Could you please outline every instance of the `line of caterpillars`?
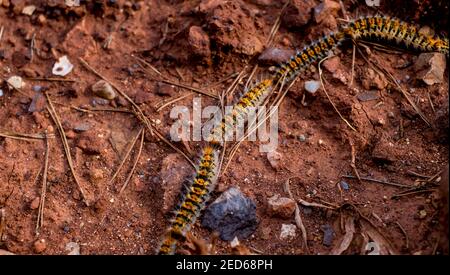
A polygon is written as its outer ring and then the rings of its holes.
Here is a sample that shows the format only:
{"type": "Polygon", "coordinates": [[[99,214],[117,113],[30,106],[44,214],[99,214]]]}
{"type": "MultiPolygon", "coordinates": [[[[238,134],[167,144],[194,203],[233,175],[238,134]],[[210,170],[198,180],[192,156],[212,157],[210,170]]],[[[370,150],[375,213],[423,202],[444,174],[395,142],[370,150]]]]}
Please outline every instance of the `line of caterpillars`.
{"type": "Polygon", "coordinates": [[[361,40],[378,40],[396,44],[424,52],[434,51],[449,55],[448,39],[419,33],[415,26],[396,19],[382,16],[369,16],[352,21],[338,32],[330,34],[322,38],[299,51],[287,61],[279,65],[275,72],[246,91],[233,107],[232,111],[224,116],[222,120],[211,132],[209,143],[203,148],[198,167],[193,180],[175,211],[175,216],[159,248],[158,254],[174,254],[177,248],[177,244],[184,241],[187,233],[200,215],[216,185],[217,177],[218,155],[223,146],[225,133],[233,130],[238,118],[245,119],[250,108],[259,106],[270,93],[274,85],[282,80],[288,82],[292,80],[300,73],[310,68],[311,65],[325,58],[331,53],[346,39],[361,40]]]}

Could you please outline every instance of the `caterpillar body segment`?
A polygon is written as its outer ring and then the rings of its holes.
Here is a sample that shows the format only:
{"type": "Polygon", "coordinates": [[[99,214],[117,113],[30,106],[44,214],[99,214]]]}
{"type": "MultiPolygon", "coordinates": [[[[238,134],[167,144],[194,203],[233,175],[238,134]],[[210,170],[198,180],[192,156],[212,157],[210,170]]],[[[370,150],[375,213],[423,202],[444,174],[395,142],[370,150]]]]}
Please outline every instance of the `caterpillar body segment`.
{"type": "Polygon", "coordinates": [[[217,126],[212,129],[211,134],[209,138],[210,143],[216,146],[220,147],[223,145],[225,133],[232,133],[238,120],[245,120],[249,111],[249,108],[259,106],[271,92],[273,84],[273,78],[266,78],[255,85],[242,95],[238,101],[233,107],[231,113],[225,114],[221,121],[217,126]]]}
{"type": "Polygon", "coordinates": [[[346,36],[355,40],[372,40],[381,41],[403,46],[412,49],[423,52],[440,52],[449,57],[449,43],[448,38],[424,34],[419,32],[419,30],[415,25],[404,22],[398,19],[385,16],[375,15],[377,16],[368,16],[354,20],[347,25],[343,30],[346,36]]]}
{"type": "Polygon", "coordinates": [[[310,66],[316,62],[321,60],[326,57],[347,38],[344,32],[341,31],[336,33],[332,33],[318,40],[303,48],[303,50],[299,51],[287,61],[279,65],[277,70],[274,75],[274,81],[275,83],[281,79],[285,78],[288,82],[297,76],[301,72],[307,70],[310,66]]]}
{"type": "Polygon", "coordinates": [[[217,180],[218,150],[211,145],[207,145],[203,149],[199,165],[198,165],[194,179],[188,187],[180,203],[175,210],[175,216],[158,250],[158,254],[174,254],[178,243],[184,241],[187,233],[195,222],[210,197],[210,193],[214,190],[217,180]]]}

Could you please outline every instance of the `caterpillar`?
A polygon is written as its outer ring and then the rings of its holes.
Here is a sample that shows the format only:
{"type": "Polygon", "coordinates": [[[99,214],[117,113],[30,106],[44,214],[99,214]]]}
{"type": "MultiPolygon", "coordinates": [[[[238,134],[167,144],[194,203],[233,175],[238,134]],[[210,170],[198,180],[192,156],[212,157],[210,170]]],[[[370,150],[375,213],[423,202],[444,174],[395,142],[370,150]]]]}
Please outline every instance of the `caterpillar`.
{"type": "Polygon", "coordinates": [[[286,81],[288,82],[301,72],[309,68],[314,62],[319,61],[323,59],[346,39],[345,33],[342,31],[336,33],[332,33],[329,35],[322,38],[317,41],[312,43],[308,46],[306,46],[300,51],[299,51],[287,61],[279,65],[277,69],[274,74],[274,83],[286,76],[286,81]]]}
{"type": "Polygon", "coordinates": [[[282,79],[288,82],[300,73],[309,68],[312,64],[325,58],[344,41],[350,39],[358,40],[375,39],[390,41],[421,51],[437,51],[449,55],[448,39],[420,34],[415,26],[390,17],[376,16],[369,16],[352,21],[338,32],[327,35],[299,51],[287,61],[279,65],[275,72],[255,85],[245,93],[233,107],[231,113],[224,116],[219,124],[211,132],[208,145],[204,147],[195,177],[184,196],[180,205],[175,211],[175,218],[171,221],[171,225],[160,246],[158,254],[174,254],[178,243],[185,240],[185,236],[200,214],[215,187],[217,177],[218,151],[223,145],[223,134],[234,130],[234,126],[239,118],[245,119],[251,107],[258,107],[270,93],[274,84],[278,83],[282,79]]]}
{"type": "Polygon", "coordinates": [[[236,123],[238,119],[246,119],[250,107],[256,107],[260,105],[264,100],[270,92],[273,84],[273,78],[266,78],[255,85],[244,94],[233,107],[231,112],[223,117],[220,123],[211,131],[211,136],[207,139],[215,146],[222,146],[224,140],[223,138],[225,133],[232,132],[236,123]]]}
{"type": "Polygon", "coordinates": [[[201,159],[194,178],[190,185],[186,189],[185,194],[175,212],[175,216],[164,238],[159,247],[158,254],[163,255],[167,255],[174,254],[178,243],[185,240],[186,233],[190,230],[190,228],[195,222],[206,203],[209,199],[210,193],[214,190],[217,178],[218,150],[212,146],[208,145],[203,148],[201,159]]]}
{"type": "Polygon", "coordinates": [[[355,40],[380,40],[390,42],[416,50],[424,52],[428,52],[433,51],[442,53],[449,57],[449,43],[448,38],[428,35],[419,33],[418,28],[411,24],[402,21],[398,19],[379,15],[360,18],[349,23],[343,30],[346,36],[355,40]]]}

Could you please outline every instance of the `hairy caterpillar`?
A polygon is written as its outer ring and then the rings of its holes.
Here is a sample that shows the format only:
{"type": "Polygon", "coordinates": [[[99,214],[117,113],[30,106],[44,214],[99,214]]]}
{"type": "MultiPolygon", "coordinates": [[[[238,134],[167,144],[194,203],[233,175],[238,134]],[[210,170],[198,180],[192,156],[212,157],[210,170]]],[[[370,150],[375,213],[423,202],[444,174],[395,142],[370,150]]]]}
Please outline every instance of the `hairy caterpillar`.
{"type": "Polygon", "coordinates": [[[235,123],[239,119],[245,119],[250,107],[258,107],[261,103],[267,96],[270,93],[273,82],[273,78],[266,78],[255,85],[245,93],[233,107],[232,111],[224,116],[221,122],[213,129],[209,138],[211,144],[215,145],[220,147],[223,143],[223,138],[224,134],[233,131],[235,123]]]}
{"type": "Polygon", "coordinates": [[[383,16],[368,16],[350,22],[344,29],[345,36],[358,40],[372,40],[374,39],[397,43],[395,44],[405,46],[408,48],[412,48],[416,50],[425,52],[432,51],[440,52],[448,56],[449,54],[449,43],[448,38],[443,38],[436,36],[432,36],[419,33],[417,27],[413,25],[394,18],[383,16]]]}
{"type": "Polygon", "coordinates": [[[186,233],[190,230],[190,228],[195,222],[206,203],[209,199],[211,193],[215,187],[217,176],[218,150],[213,147],[208,145],[203,148],[202,156],[194,178],[187,190],[181,202],[175,211],[175,218],[172,220],[171,225],[162,242],[159,249],[158,254],[174,254],[177,246],[177,243],[185,240],[186,233]]]}
{"type": "Polygon", "coordinates": [[[307,69],[314,63],[323,59],[346,39],[362,40],[369,39],[377,39],[395,43],[421,51],[437,51],[449,55],[448,39],[420,34],[415,26],[393,18],[378,16],[369,16],[352,21],[340,31],[322,38],[299,51],[287,61],[279,65],[277,70],[269,77],[265,78],[246,92],[233,107],[231,113],[225,115],[217,127],[213,129],[209,139],[210,143],[203,150],[199,165],[194,179],[175,213],[175,217],[159,249],[159,254],[175,254],[177,243],[184,240],[186,234],[199,215],[209,198],[210,194],[214,189],[217,177],[218,151],[223,145],[223,134],[234,130],[234,126],[239,118],[245,119],[250,107],[258,107],[269,94],[274,84],[281,80],[290,81],[297,75],[307,69]]]}
{"type": "Polygon", "coordinates": [[[289,81],[293,79],[297,74],[309,68],[310,65],[317,61],[319,61],[327,56],[332,51],[338,46],[346,39],[344,32],[336,32],[322,38],[317,41],[312,43],[308,46],[304,47],[303,50],[299,51],[287,61],[283,63],[278,66],[278,70],[274,74],[274,83],[281,79],[286,75],[286,80],[289,81]]]}

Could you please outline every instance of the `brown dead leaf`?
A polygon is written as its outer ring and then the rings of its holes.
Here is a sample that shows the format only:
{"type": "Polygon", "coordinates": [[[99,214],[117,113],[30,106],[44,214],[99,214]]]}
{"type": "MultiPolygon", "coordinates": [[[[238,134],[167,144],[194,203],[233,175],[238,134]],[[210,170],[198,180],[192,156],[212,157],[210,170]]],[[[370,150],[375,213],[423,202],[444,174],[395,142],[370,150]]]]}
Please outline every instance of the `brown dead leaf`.
{"type": "Polygon", "coordinates": [[[380,255],[397,255],[400,253],[394,249],[386,238],[373,226],[370,223],[363,219],[361,219],[360,222],[362,231],[364,231],[375,244],[379,249],[380,250],[375,252],[380,255]]]}
{"type": "Polygon", "coordinates": [[[347,250],[351,243],[353,239],[355,231],[354,218],[353,216],[346,216],[345,219],[345,234],[339,246],[332,249],[333,250],[329,253],[332,255],[338,255],[342,254],[345,250],[347,250]]]}

